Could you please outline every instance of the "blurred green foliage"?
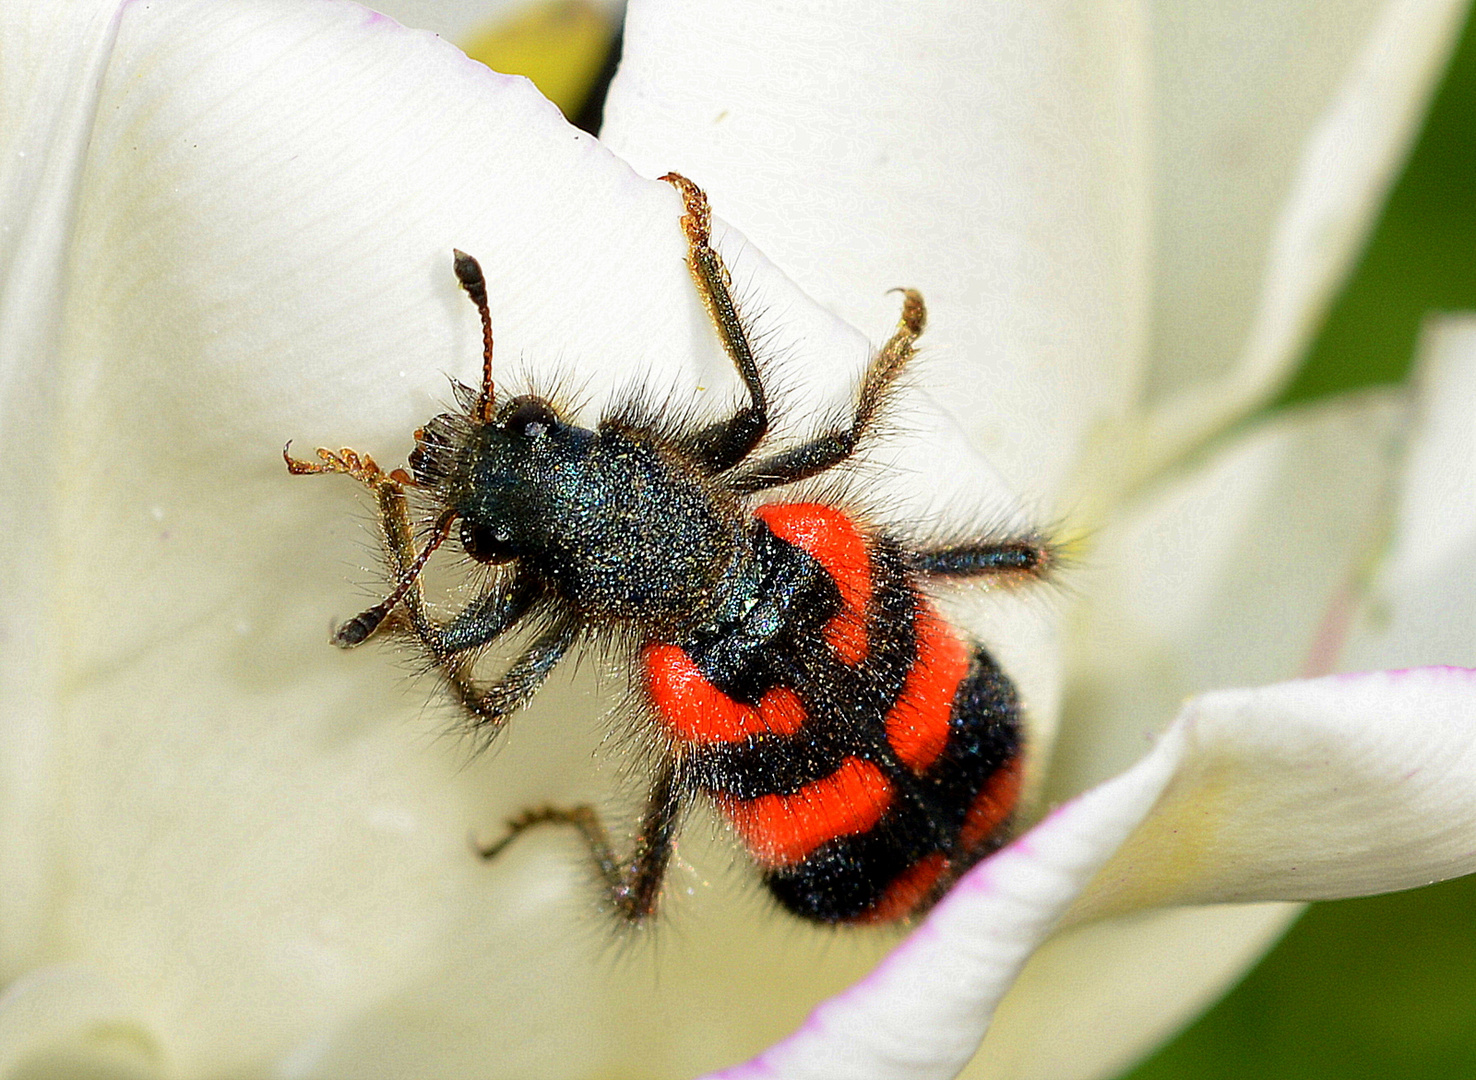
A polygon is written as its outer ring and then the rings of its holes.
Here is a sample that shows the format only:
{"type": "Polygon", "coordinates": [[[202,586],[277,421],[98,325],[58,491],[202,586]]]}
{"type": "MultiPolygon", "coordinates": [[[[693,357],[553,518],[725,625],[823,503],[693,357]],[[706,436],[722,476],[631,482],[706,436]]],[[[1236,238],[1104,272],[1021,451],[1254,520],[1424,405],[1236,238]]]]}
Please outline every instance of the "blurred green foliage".
{"type": "MultiPolygon", "coordinates": [[[[1462,1080],[1476,1077],[1476,877],[1401,894],[1313,905],[1277,948],[1221,1003],[1129,1075],[1130,1080],[1462,1080]]],[[[1468,26],[1417,145],[1358,266],[1332,310],[1302,369],[1280,400],[1288,404],[1360,386],[1403,379],[1413,357],[1422,320],[1430,311],[1476,309],[1476,28],[1468,26]]]]}
{"type": "Polygon", "coordinates": [[[1433,887],[1385,896],[1313,905],[1281,943],[1226,999],[1128,1076],[1133,1080],[1467,1080],[1476,1076],[1476,878],[1465,878],[1433,887]]]}
{"type": "Polygon", "coordinates": [[[1424,130],[1353,275],[1338,298],[1304,365],[1282,397],[1285,404],[1368,384],[1402,380],[1412,360],[1421,323],[1428,312],[1476,309],[1476,22],[1468,25],[1434,101],[1424,130]]]}

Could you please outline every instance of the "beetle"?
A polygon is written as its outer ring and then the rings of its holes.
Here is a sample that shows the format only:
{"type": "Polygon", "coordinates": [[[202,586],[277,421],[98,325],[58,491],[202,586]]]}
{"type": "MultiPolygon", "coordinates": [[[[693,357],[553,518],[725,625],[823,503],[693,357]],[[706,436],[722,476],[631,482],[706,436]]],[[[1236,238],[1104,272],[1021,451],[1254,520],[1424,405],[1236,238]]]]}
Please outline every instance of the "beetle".
{"type": "Polygon", "coordinates": [[[1018,694],[987,650],[941,618],[923,586],[947,579],[1040,579],[1055,563],[1055,549],[1041,533],[979,536],[932,546],[910,543],[827,500],[764,501],[764,493],[816,477],[851,459],[876,426],[926,324],[922,295],[905,289],[897,331],[871,358],[846,420],[788,447],[769,450],[770,404],[748,324],[732,298],[727,268],[711,243],[711,212],[704,192],[679,173],[662,177],[680,191],[690,274],[748,399],[727,418],[704,424],[674,421],[639,403],[622,405],[585,429],[541,395],[500,396],[494,389],[492,323],[482,269],[472,256],[455,251],[454,273],[480,315],[484,357],[480,390],[454,383],[458,407],[418,429],[406,470],[383,471],[367,454],[319,449],[314,462],[282,454],[292,474],[343,473],[367,485],[374,494],[393,585],[385,599],[336,629],[333,643],[349,649],[387,624],[438,668],[475,730],[492,739],[582,638],[614,643],[625,655],[662,749],[632,849],[621,855],[592,807],[546,807],[527,810],[481,855],[492,859],[526,828],[562,822],[581,832],[603,877],[611,909],[633,924],[653,915],[683,816],[695,798],[708,798],[735,830],[780,906],[822,924],[906,921],[928,909],[964,871],[1004,842],[1019,797],[1025,742],[1018,694]],[[467,557],[496,569],[486,589],[446,622],[428,612],[420,579],[429,557],[454,535],[467,557]],[[483,683],[472,669],[483,648],[525,625],[533,638],[498,677],[483,683]],[[408,493],[427,509],[413,513],[408,493]]]}

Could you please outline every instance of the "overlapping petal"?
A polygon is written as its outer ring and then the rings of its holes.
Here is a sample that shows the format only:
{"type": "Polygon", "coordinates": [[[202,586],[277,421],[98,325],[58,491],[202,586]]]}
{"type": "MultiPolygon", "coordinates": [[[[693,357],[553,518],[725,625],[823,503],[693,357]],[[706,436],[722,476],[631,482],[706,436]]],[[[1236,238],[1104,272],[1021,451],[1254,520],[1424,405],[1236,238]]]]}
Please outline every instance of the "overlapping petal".
{"type": "Polygon", "coordinates": [[[1416,375],[1419,403],[1409,455],[1401,476],[1401,493],[1389,552],[1354,621],[1343,661],[1345,668],[1402,667],[1426,661],[1476,667],[1476,408],[1476,320],[1468,315],[1437,318],[1428,326],[1416,375]]]}
{"type": "Polygon", "coordinates": [[[1249,7],[1236,4],[1198,5],[1191,11],[1170,3],[1153,5],[1154,250],[1151,361],[1141,390],[1148,433],[1132,471],[1145,476],[1212,431],[1260,404],[1290,374],[1370,228],[1375,210],[1403,160],[1434,82],[1444,65],[1468,7],[1458,0],[1359,0],[1337,4],[1274,1],[1249,7]]]}
{"type": "MultiPolygon", "coordinates": [[[[1153,744],[1186,697],[1207,689],[1249,685],[1331,668],[1368,561],[1381,540],[1407,410],[1394,395],[1374,394],[1291,412],[1260,425],[1122,511],[1097,539],[1090,564],[1079,571],[1081,602],[1072,614],[1064,734],[1050,774],[1050,798],[1065,799],[1124,770],[1153,744]]],[[[1050,1078],[1111,1075],[1184,1022],[1258,955],[1294,912],[1263,905],[1244,909],[1206,908],[1151,913],[1077,929],[1049,942],[1025,969],[985,1043],[976,1068],[1014,1076],[1050,1078]]]]}
{"type": "Polygon", "coordinates": [[[968,876],[915,933],[866,980],[817,1009],[796,1035],[722,1077],[805,1080],[841,1074],[861,1080],[950,1078],[968,1061],[998,1002],[1027,958],[1058,923],[1164,904],[1256,899],[1311,899],[1401,888],[1476,870],[1476,712],[1472,705],[1476,670],[1423,669],[1333,677],[1204,695],[1189,703],[1152,753],[1126,772],[1052,812],[1040,825],[968,876]]]}
{"type": "Polygon", "coordinates": [[[1333,671],[1360,584],[1383,541],[1408,414],[1402,397],[1391,392],[1373,392],[1292,411],[1248,429],[1242,436],[1126,506],[1103,528],[1077,578],[1082,600],[1071,613],[1067,728],[1070,734],[1052,767],[1052,797],[1066,798],[1114,775],[1138,759],[1188,696],[1210,689],[1252,685],[1333,671]]]}
{"type": "Polygon", "coordinates": [[[732,220],[823,302],[859,326],[877,319],[877,282],[906,281],[939,300],[930,380],[981,450],[1047,511],[1099,516],[1112,499],[1266,396],[1294,361],[1362,240],[1369,216],[1398,167],[1466,7],[1450,0],[1238,5],[976,5],[959,10],[859,4],[839,30],[829,9],[753,1],[708,9],[654,0],[632,3],[624,64],[612,90],[604,135],[616,151],[646,170],[674,157],[713,188],[732,220]]]}

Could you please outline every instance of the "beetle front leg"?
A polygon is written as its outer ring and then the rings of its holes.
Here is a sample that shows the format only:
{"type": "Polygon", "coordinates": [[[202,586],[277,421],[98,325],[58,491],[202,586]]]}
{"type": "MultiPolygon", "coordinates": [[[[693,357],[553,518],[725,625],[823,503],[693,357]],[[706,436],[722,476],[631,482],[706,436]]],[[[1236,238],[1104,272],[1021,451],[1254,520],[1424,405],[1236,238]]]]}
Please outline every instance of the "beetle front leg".
{"type": "Polygon", "coordinates": [[[578,625],[571,617],[559,620],[537,637],[496,681],[483,685],[476,682],[465,652],[434,658],[460,704],[469,716],[473,730],[484,743],[489,742],[498,734],[511,715],[528,703],[572,646],[578,635],[578,625]]]}
{"type": "Polygon", "coordinates": [[[437,531],[426,549],[418,551],[404,488],[412,480],[401,469],[387,473],[368,455],[344,447],[336,453],[324,448],[317,448],[317,463],[291,457],[290,444],[282,450],[288,472],[294,475],[343,474],[359,481],[369,488],[375,498],[382,543],[391,565],[392,577],[400,584],[391,599],[361,613],[338,628],[333,635],[333,642],[344,649],[358,645],[377,629],[395,603],[403,603],[409,613],[412,626],[422,638],[434,633],[434,625],[425,609],[418,573],[431,551],[444,540],[451,521],[445,518],[437,523],[437,531]]]}
{"type": "Polygon", "coordinates": [[[686,209],[680,223],[689,245],[688,265],[700,298],[727,354],[735,365],[751,400],[728,419],[701,428],[685,440],[686,446],[715,473],[727,471],[745,459],[764,437],[769,425],[767,398],[747,329],[732,298],[729,272],[720,256],[710,243],[711,212],[705,193],[688,178],[673,172],[661,177],[680,191],[686,209]]]}

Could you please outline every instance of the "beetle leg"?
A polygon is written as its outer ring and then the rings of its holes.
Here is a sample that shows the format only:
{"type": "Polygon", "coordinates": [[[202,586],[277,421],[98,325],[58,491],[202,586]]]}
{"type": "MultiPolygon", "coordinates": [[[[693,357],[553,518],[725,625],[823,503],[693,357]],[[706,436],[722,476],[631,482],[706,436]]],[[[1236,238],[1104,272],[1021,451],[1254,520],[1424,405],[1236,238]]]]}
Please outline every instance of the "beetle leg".
{"type": "Polygon", "coordinates": [[[676,831],[685,801],[676,763],[668,759],[662,766],[653,785],[631,855],[623,858],[616,853],[606,828],[592,806],[555,807],[547,806],[531,809],[508,822],[508,833],[496,843],[476,849],[481,857],[488,860],[496,857],[527,828],[544,823],[570,824],[580,832],[605,883],[612,908],[631,925],[640,924],[655,912],[662,883],[673,852],[676,831]]]}
{"type": "Polygon", "coordinates": [[[746,327],[731,296],[731,280],[726,266],[710,242],[710,209],[705,193],[691,181],[674,172],[661,177],[679,189],[687,210],[680,221],[689,245],[688,264],[699,295],[730,359],[734,363],[751,399],[730,418],[700,429],[687,438],[686,447],[704,461],[713,473],[725,472],[746,459],[766,434],[769,425],[767,398],[746,327]]]}
{"type": "Polygon", "coordinates": [[[1027,535],[990,538],[906,551],[904,557],[913,570],[922,575],[945,578],[994,577],[1037,579],[1047,576],[1060,560],[1060,553],[1050,541],[1039,535],[1027,535]]]}
{"type": "Polygon", "coordinates": [[[898,379],[915,353],[915,344],[926,324],[926,308],[921,295],[914,290],[901,290],[905,296],[897,331],[870,361],[858,392],[854,409],[848,421],[797,446],[747,464],[727,481],[731,488],[742,493],[751,493],[809,478],[830,469],[851,457],[883,409],[898,379]]]}

